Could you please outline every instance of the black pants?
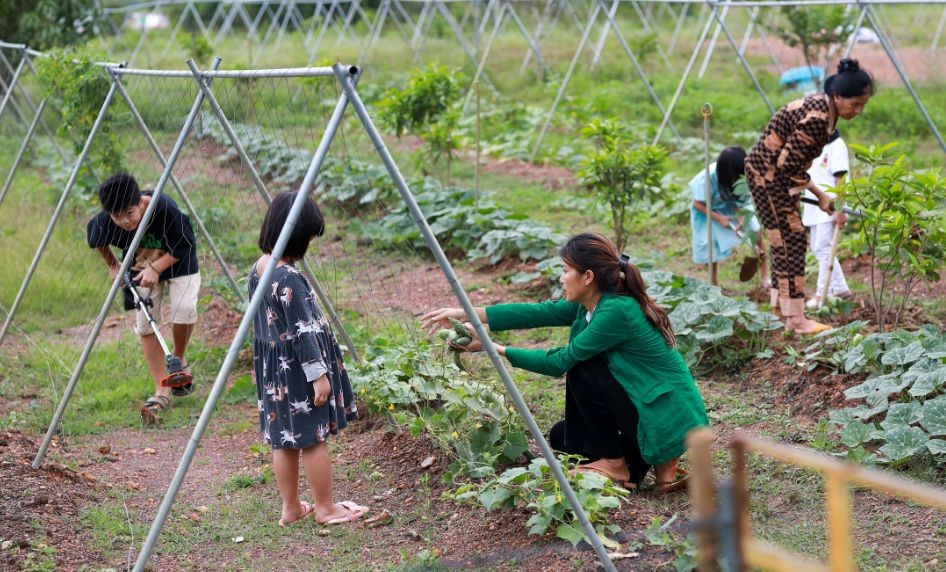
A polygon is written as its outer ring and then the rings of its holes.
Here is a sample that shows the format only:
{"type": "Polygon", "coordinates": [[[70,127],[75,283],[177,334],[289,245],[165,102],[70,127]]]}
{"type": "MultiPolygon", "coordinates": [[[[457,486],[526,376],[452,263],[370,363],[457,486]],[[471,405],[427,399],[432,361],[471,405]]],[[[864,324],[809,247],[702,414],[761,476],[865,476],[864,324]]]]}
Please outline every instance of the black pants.
{"type": "Polygon", "coordinates": [[[638,413],[624,390],[610,372],[602,355],[574,366],[566,375],[566,390],[565,419],[555,424],[549,432],[549,443],[552,448],[565,453],[582,455],[592,461],[602,458],[625,458],[630,471],[630,482],[638,483],[642,480],[650,467],[641,456],[637,435],[638,413]]]}

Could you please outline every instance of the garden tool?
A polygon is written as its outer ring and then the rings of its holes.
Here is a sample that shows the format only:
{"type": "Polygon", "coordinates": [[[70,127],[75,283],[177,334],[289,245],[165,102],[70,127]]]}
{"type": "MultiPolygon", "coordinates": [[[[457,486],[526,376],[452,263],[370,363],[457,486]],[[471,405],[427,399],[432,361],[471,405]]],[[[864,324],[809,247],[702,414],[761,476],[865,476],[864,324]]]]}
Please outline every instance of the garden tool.
{"type": "MultiPolygon", "coordinates": [[[[758,271],[759,265],[759,260],[758,256],[746,256],[744,259],[740,268],[739,278],[740,282],[748,282],[755,276],[758,271]]],[[[735,219],[730,217],[729,227],[736,235],[741,240],[746,241],[747,236],[746,233],[735,219]]]]}
{"type": "Polygon", "coordinates": [[[704,142],[705,180],[705,201],[707,217],[707,269],[710,283],[715,285],[717,282],[714,272],[713,250],[714,246],[713,235],[713,226],[711,218],[712,210],[712,195],[710,165],[710,123],[713,112],[713,106],[709,103],[704,103],[701,107],[701,114],[703,118],[704,142]]]}
{"type": "MultiPolygon", "coordinates": [[[[857,210],[844,206],[842,206],[839,210],[847,215],[851,215],[859,217],[863,217],[863,213],[857,210]]],[[[803,202],[817,206],[819,206],[819,201],[816,199],[803,196],[799,199],[803,202]]]]}
{"type": "Polygon", "coordinates": [[[179,396],[187,395],[193,390],[193,375],[185,370],[181,358],[171,353],[149,308],[153,307],[153,302],[151,298],[143,299],[137,289],[137,285],[132,278],[132,272],[124,274],[124,287],[126,299],[125,310],[136,308],[143,313],[151,326],[154,333],[165,356],[167,374],[160,382],[161,386],[171,388],[173,394],[179,396]],[[128,307],[131,301],[132,306],[128,307]]]}

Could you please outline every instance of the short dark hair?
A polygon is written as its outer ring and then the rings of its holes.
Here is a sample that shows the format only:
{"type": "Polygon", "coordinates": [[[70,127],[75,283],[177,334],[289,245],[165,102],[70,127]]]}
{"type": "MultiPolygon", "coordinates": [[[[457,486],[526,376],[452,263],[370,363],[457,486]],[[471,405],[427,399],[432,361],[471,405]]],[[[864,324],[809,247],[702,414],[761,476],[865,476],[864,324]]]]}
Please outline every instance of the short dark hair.
{"type": "MultiPolygon", "coordinates": [[[[310,241],[314,237],[323,235],[325,228],[324,219],[317,205],[311,197],[307,197],[301,213],[293,229],[288,243],[282,257],[291,260],[299,260],[305,255],[310,241]]],[[[263,253],[271,254],[286,221],[290,210],[297,194],[296,192],[283,192],[274,196],[264,219],[259,238],[258,244],[263,253]]]]}
{"type": "Polygon", "coordinates": [[[837,95],[844,98],[848,98],[874,94],[875,90],[872,76],[866,70],[861,69],[857,60],[845,58],[840,61],[837,68],[838,72],[826,78],[823,88],[824,93],[831,95],[837,95]]]}
{"type": "Polygon", "coordinates": [[[125,210],[132,206],[137,205],[141,200],[141,191],[134,177],[127,173],[121,172],[116,174],[101,184],[98,191],[99,197],[104,211],[110,213],[117,213],[125,210]]]}

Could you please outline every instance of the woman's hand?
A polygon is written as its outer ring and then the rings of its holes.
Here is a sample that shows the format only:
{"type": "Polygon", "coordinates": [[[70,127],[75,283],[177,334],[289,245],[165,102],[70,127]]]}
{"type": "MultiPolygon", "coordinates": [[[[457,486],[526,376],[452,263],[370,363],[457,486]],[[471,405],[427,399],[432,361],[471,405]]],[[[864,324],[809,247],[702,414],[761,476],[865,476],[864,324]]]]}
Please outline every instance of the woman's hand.
{"type": "Polygon", "coordinates": [[[319,407],[325,405],[327,402],[331,392],[331,388],[328,380],[327,375],[323,375],[313,383],[314,394],[313,399],[315,406],[319,407]]]}
{"type": "Polygon", "coordinates": [[[846,213],[842,212],[836,212],[834,216],[835,223],[840,227],[842,227],[847,223],[848,217],[846,213]]]}
{"type": "Polygon", "coordinates": [[[433,335],[438,330],[443,328],[450,329],[452,326],[449,320],[451,318],[459,320],[466,318],[466,312],[461,308],[440,308],[440,309],[429,312],[421,317],[422,328],[427,330],[428,336],[433,335]]]}
{"type": "Polygon", "coordinates": [[[818,198],[820,210],[828,214],[834,214],[835,211],[834,207],[834,203],[833,199],[826,194],[822,193],[818,198]]]}

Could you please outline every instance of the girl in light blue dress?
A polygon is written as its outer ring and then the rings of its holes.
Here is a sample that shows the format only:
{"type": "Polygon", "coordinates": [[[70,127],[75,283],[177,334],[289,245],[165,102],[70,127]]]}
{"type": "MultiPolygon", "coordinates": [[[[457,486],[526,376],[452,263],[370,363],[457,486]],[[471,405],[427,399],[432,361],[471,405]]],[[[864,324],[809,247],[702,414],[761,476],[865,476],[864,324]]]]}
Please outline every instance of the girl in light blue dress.
{"type": "MultiPolygon", "coordinates": [[[[744,174],[744,164],[746,153],[741,147],[735,146],[723,150],[715,163],[711,164],[709,170],[712,196],[713,242],[711,280],[714,285],[718,285],[717,271],[719,262],[730,257],[734,248],[746,240],[742,237],[748,232],[754,234],[756,248],[760,261],[760,277],[764,286],[770,281],[762,236],[744,174]]],[[[706,170],[702,168],[688,184],[693,202],[690,210],[692,253],[694,263],[705,265],[708,261],[708,246],[706,204],[706,170]]]]}

